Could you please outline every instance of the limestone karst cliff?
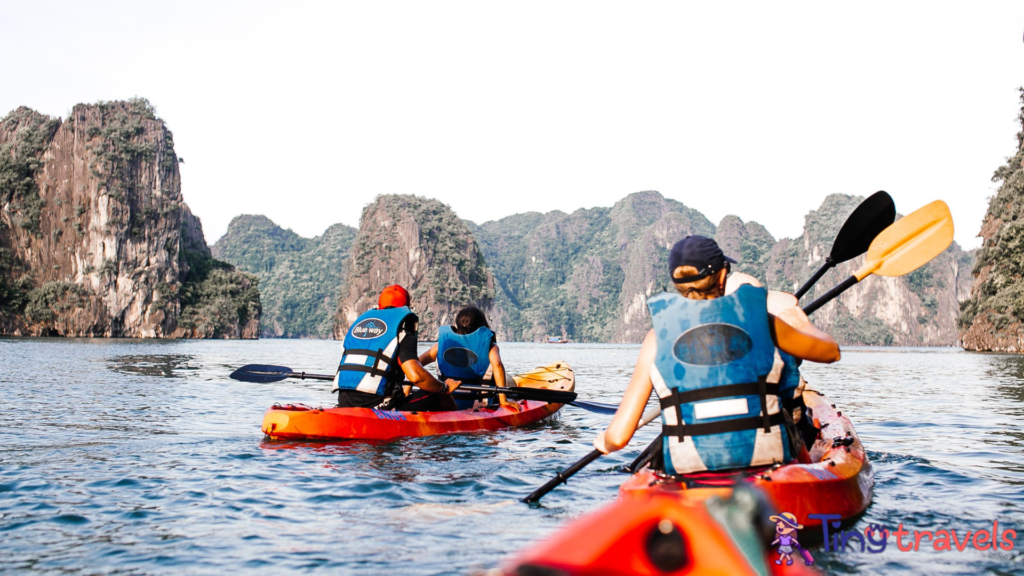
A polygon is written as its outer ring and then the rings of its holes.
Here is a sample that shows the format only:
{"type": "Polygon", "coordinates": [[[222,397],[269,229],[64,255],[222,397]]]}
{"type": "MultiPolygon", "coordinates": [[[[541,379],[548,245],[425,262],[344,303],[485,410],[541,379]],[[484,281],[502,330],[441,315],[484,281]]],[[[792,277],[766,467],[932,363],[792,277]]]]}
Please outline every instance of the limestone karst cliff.
{"type": "MultiPolygon", "coordinates": [[[[991,200],[979,234],[983,240],[973,272],[974,280],[969,299],[962,304],[960,323],[962,346],[968,350],[1024,353],[1024,129],[1017,134],[1017,151],[993,174],[993,181],[1001,184],[997,192],[991,200]]],[[[1024,87],[1021,91],[1022,105],[1019,120],[1024,124],[1024,87]]]]}
{"type": "Polygon", "coordinates": [[[397,283],[408,289],[412,300],[410,307],[420,316],[420,339],[436,338],[438,327],[452,321],[456,312],[465,305],[476,305],[487,312],[493,328],[500,330],[502,318],[493,312],[494,283],[477,242],[465,223],[456,216],[448,206],[436,200],[409,195],[388,195],[379,197],[364,209],[352,249],[347,277],[341,291],[335,322],[335,337],[342,338],[358,315],[376,305],[377,296],[384,287],[397,283]]]}
{"type": "Polygon", "coordinates": [[[233,219],[226,234],[211,248],[214,256],[236,265],[239,269],[256,275],[260,280],[260,295],[263,306],[262,336],[294,338],[328,338],[332,335],[334,317],[341,288],[345,280],[356,229],[342,224],[335,224],[318,237],[304,238],[289,230],[283,229],[264,216],[241,215],[233,219]]]}
{"type": "MultiPolygon", "coordinates": [[[[698,212],[652,191],[630,194],[610,208],[581,209],[574,212],[524,213],[478,225],[460,220],[441,202],[410,196],[382,196],[366,208],[349,258],[343,262],[344,242],[319,248],[323,257],[297,259],[308,242],[258,216],[239,219],[215,253],[246,270],[268,274],[266,286],[279,283],[283,294],[313,294],[295,282],[296,273],[329,281],[350,271],[341,289],[338,313],[334,315],[335,337],[341,337],[353,318],[373,305],[377,293],[386,285],[398,283],[413,287],[414,309],[420,313],[426,339],[460,306],[469,302],[485,307],[500,338],[507,341],[539,341],[548,336],[562,336],[583,342],[638,342],[650,326],[645,300],[668,285],[667,254],[672,244],[687,234],[714,236],[726,253],[739,260],[734,269],[755,275],[772,288],[792,291],[811,275],[825,257],[840,226],[862,198],[835,194],[805,216],[805,231],[799,238],[775,240],[762,225],[727,215],[717,227],[698,212]]],[[[844,345],[955,345],[957,341],[957,311],[968,290],[973,256],[955,245],[930,264],[904,278],[870,278],[815,314],[814,323],[834,334],[844,345]]],[[[814,294],[820,294],[843,279],[861,262],[858,258],[823,277],[814,294]]],[[[308,299],[292,297],[291,307],[305,306],[310,324],[329,319],[328,312],[308,299]]],[[[275,313],[274,335],[295,336],[298,316],[275,313]]]]}
{"type": "Polygon", "coordinates": [[[65,122],[21,107],[0,120],[0,333],[18,335],[257,338],[261,306],[255,278],[212,258],[203,236],[201,224],[184,203],[172,134],[144,99],[75,106],[65,122]]]}
{"type": "Polygon", "coordinates": [[[501,338],[509,340],[539,341],[549,334],[590,342],[638,342],[650,326],[645,301],[654,291],[661,291],[667,278],[667,253],[675,241],[688,234],[714,235],[714,225],[698,212],[654,192],[640,192],[628,196],[610,208],[581,209],[569,214],[559,212],[522,214],[482,224],[474,230],[483,248],[486,261],[498,281],[497,307],[504,318],[501,338]]]}

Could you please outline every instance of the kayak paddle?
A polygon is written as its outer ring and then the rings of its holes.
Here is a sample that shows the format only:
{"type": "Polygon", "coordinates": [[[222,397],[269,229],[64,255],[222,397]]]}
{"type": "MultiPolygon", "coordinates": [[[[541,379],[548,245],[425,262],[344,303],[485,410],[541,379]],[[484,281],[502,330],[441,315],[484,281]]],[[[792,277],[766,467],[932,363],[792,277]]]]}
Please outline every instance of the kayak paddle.
{"type": "MultiPolygon", "coordinates": [[[[576,401],[577,394],[573,392],[521,387],[500,387],[483,385],[463,384],[456,391],[482,392],[497,393],[516,398],[563,404],[569,404],[599,413],[606,414],[614,414],[618,406],[585,401],[576,401]]],[[[240,381],[258,383],[269,383],[291,378],[333,381],[335,377],[328,375],[296,372],[289,368],[282,366],[250,364],[236,370],[230,374],[230,378],[240,381]]]]}
{"type": "MultiPolygon", "coordinates": [[[[567,483],[568,479],[580,470],[604,454],[598,450],[594,449],[580,460],[564,470],[557,473],[555,477],[533,492],[521,500],[523,503],[533,503],[538,501],[545,495],[562,483],[567,483]]],[[[637,429],[641,428],[651,422],[661,414],[661,408],[657,407],[649,410],[643,414],[637,426],[637,429]]]]}
{"type": "Polygon", "coordinates": [[[937,200],[902,218],[882,231],[870,244],[864,264],[850,277],[804,308],[806,315],[813,312],[871,274],[893,277],[907,274],[926,264],[944,251],[952,243],[954,231],[952,216],[945,202],[937,200]]]}
{"type": "Polygon", "coordinates": [[[867,251],[871,243],[878,235],[895,221],[896,212],[893,200],[885,191],[878,191],[867,198],[851,213],[834,240],[830,253],[823,264],[814,274],[794,295],[798,300],[829,270],[839,264],[855,258],[867,251]]]}
{"type": "MultiPolygon", "coordinates": [[[[943,201],[938,200],[921,208],[887,227],[870,242],[865,263],[855,274],[803,309],[808,316],[871,273],[886,276],[903,276],[921,267],[943,252],[953,242],[953,221],[947,205],[943,201]]],[[[595,449],[521,501],[529,503],[535,502],[603,454],[595,449]]],[[[660,406],[644,414],[638,429],[661,414],[660,406]]]]}

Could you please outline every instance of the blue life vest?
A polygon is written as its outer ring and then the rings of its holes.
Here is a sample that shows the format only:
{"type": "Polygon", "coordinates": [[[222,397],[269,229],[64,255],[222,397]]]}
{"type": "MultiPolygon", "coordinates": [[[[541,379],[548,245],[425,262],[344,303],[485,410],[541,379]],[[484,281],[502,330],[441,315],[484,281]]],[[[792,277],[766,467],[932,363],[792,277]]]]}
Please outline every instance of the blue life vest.
{"type": "Polygon", "coordinates": [[[648,300],[658,347],[650,375],[663,407],[663,447],[665,470],[670,474],[682,474],[700,471],[742,468],[785,462],[790,459],[789,442],[780,408],[778,379],[784,368],[783,361],[776,351],[770,332],[766,289],[745,285],[729,295],[709,300],[690,300],[676,293],[662,293],[648,300]]]}
{"type": "Polygon", "coordinates": [[[793,356],[779,350],[777,351],[783,363],[782,371],[779,380],[779,396],[782,401],[784,407],[791,409],[794,404],[794,395],[800,384],[801,375],[799,369],[799,361],[793,356]]]}
{"type": "Polygon", "coordinates": [[[439,330],[438,337],[437,366],[442,379],[451,378],[466,381],[479,381],[484,377],[490,365],[489,354],[494,336],[493,331],[486,327],[481,327],[469,334],[464,335],[456,334],[450,326],[442,326],[439,330]]]}
{"type": "Polygon", "coordinates": [[[342,390],[352,390],[384,396],[391,391],[392,386],[403,381],[404,377],[397,355],[398,339],[400,328],[410,316],[416,317],[408,307],[369,310],[357,318],[348,331],[343,342],[343,355],[335,378],[333,391],[342,390]]]}
{"type": "MultiPolygon", "coordinates": [[[[437,359],[438,370],[442,381],[448,378],[456,379],[466,383],[481,383],[490,365],[489,354],[494,334],[489,328],[481,327],[468,335],[456,334],[450,326],[444,326],[439,329],[437,359]]],[[[460,410],[464,410],[495,405],[497,397],[492,396],[480,401],[480,393],[464,393],[457,391],[452,395],[456,405],[460,410]]]]}

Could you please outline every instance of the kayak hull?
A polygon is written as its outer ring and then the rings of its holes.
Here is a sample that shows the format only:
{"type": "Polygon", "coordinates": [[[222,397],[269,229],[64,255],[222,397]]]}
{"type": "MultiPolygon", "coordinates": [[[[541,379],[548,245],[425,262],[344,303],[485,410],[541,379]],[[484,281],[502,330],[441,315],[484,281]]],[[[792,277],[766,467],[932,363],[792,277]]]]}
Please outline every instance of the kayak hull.
{"type": "Polygon", "coordinates": [[[811,553],[798,546],[793,549],[792,564],[775,564],[780,555],[762,542],[744,547],[710,510],[712,503],[728,501],[740,492],[738,486],[753,487],[768,500],[755,517],[762,524],[768,515],[767,533],[774,531],[767,511],[790,512],[809,530],[817,529],[821,521],[808,518],[810,514],[837,514],[843,521],[863,513],[872,499],[873,473],[868,457],[848,418],[818,392],[808,390],[804,395],[808,415],[820,430],[819,441],[811,452],[803,452],[796,463],[740,471],[708,472],[672,477],[644,468],[622,484],[618,500],[573,522],[543,542],[521,554],[501,568],[505,575],[552,574],[567,576],[658,575],[746,575],[751,574],[798,575],[816,574],[811,553]],[[654,564],[655,548],[650,544],[655,528],[668,519],[684,536],[687,565],[663,570],[654,564]]]}
{"type": "Polygon", "coordinates": [[[497,430],[502,428],[524,426],[538,422],[557,412],[563,405],[532,401],[521,401],[522,410],[517,412],[504,407],[442,412],[405,412],[358,408],[312,408],[300,405],[273,407],[266,412],[261,430],[272,439],[298,440],[303,439],[355,439],[384,440],[402,437],[415,437],[483,430],[497,430]]]}
{"type": "Polygon", "coordinates": [[[813,451],[813,461],[805,454],[802,462],[736,473],[703,473],[670,478],[644,467],[620,487],[620,493],[626,497],[656,493],[676,493],[708,486],[727,485],[743,480],[761,490],[778,510],[792,513],[809,527],[818,527],[820,520],[808,521],[809,514],[837,514],[843,520],[855,517],[863,513],[872,501],[873,471],[865,450],[849,419],[833,406],[824,395],[812,390],[804,392],[804,400],[814,421],[820,429],[820,449],[813,451]]]}
{"type": "Polygon", "coordinates": [[[519,555],[502,567],[504,576],[519,576],[525,574],[556,574],[560,576],[682,576],[751,576],[767,573],[783,576],[806,576],[817,574],[795,553],[793,565],[775,565],[776,555],[759,544],[747,548],[746,552],[711,513],[704,502],[711,497],[728,497],[729,489],[692,490],[685,499],[663,492],[652,493],[644,499],[620,498],[611,504],[572,522],[550,538],[519,555]],[[667,520],[682,536],[676,546],[682,552],[673,558],[671,547],[666,553],[664,541],[659,548],[650,542],[667,520]]]}
{"type": "MultiPolygon", "coordinates": [[[[299,404],[272,407],[266,411],[261,428],[264,434],[272,439],[293,440],[345,440],[349,439],[382,440],[404,437],[416,437],[526,426],[544,420],[557,412],[564,405],[530,400],[519,400],[519,409],[503,406],[440,412],[408,412],[362,408],[315,408],[299,404]]],[[[566,362],[557,362],[513,377],[517,386],[541,389],[573,391],[575,382],[572,369],[566,362]]]]}

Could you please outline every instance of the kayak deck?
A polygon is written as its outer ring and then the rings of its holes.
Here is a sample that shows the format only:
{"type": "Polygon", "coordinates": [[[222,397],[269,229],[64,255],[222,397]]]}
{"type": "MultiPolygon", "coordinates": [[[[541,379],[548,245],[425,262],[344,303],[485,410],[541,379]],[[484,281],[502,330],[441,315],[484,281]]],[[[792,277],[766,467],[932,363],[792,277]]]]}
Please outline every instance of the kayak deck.
{"type": "MultiPolygon", "coordinates": [[[[384,440],[401,437],[414,437],[524,426],[538,422],[557,412],[563,405],[530,400],[519,400],[520,409],[501,406],[439,412],[408,412],[362,408],[315,408],[299,404],[272,407],[265,413],[261,429],[271,439],[299,440],[304,439],[351,439],[384,440]]],[[[513,377],[517,386],[573,392],[575,384],[573,369],[565,362],[556,362],[513,377]]]]}
{"type": "Polygon", "coordinates": [[[808,390],[803,394],[808,414],[820,429],[819,443],[811,455],[803,454],[799,462],[739,472],[735,471],[691,474],[676,478],[667,476],[646,467],[622,484],[619,492],[625,496],[676,492],[718,486],[728,486],[744,480],[763,491],[780,511],[793,513],[802,521],[806,521],[809,514],[838,514],[844,520],[863,513],[872,500],[873,471],[865,450],[849,419],[836,409],[825,396],[814,390],[808,390]]]}
{"type": "Polygon", "coordinates": [[[806,565],[798,553],[793,554],[793,564],[775,564],[776,554],[762,544],[755,520],[756,509],[736,514],[743,507],[729,505],[730,489],[692,490],[685,499],[659,492],[642,499],[622,498],[569,524],[549,538],[515,557],[502,566],[502,575],[513,576],[528,574],[570,576],[657,576],[680,575],[751,576],[767,574],[782,576],[809,576],[818,573],[806,565]],[[726,518],[713,512],[717,504],[711,500],[718,500],[718,509],[732,509],[726,518]]]}

